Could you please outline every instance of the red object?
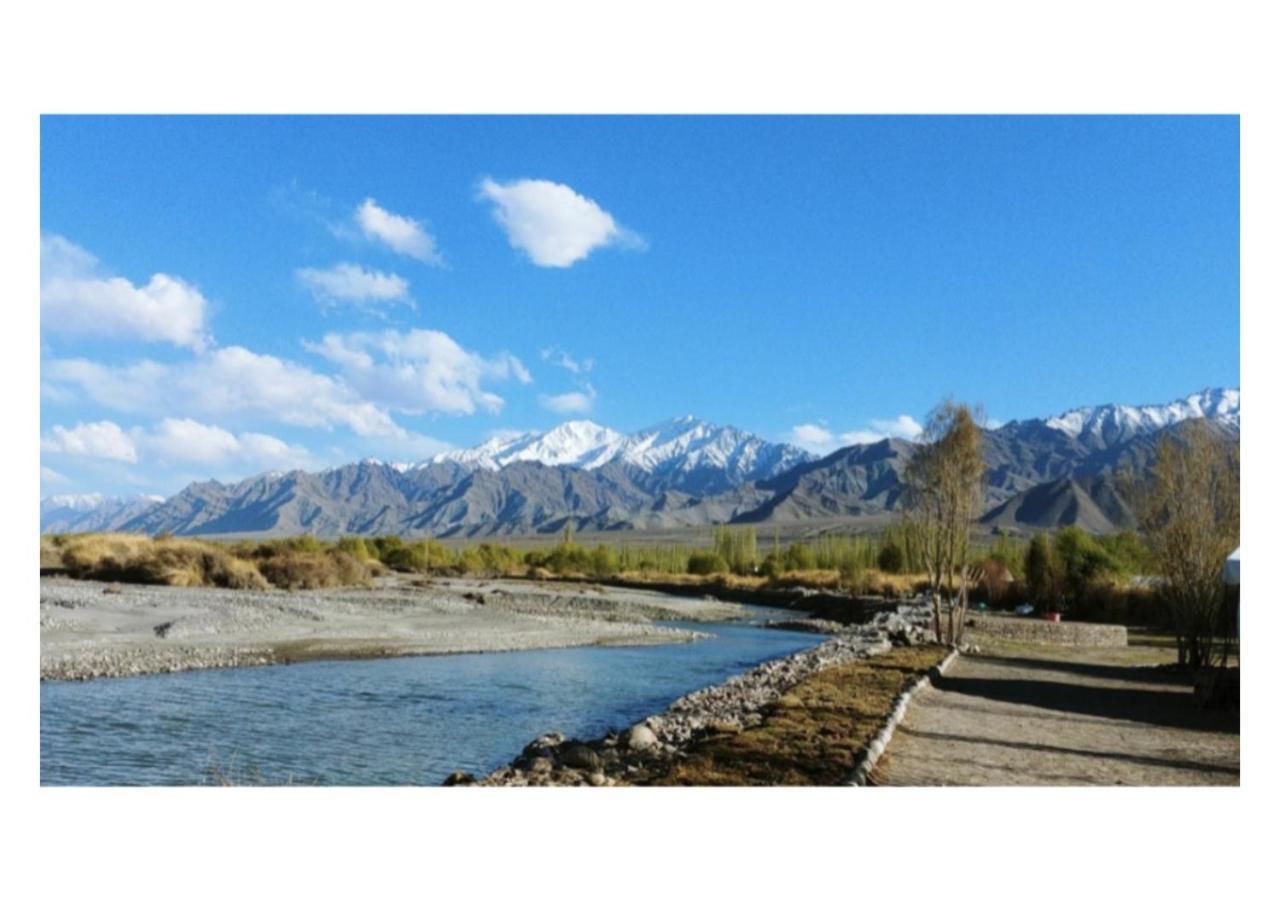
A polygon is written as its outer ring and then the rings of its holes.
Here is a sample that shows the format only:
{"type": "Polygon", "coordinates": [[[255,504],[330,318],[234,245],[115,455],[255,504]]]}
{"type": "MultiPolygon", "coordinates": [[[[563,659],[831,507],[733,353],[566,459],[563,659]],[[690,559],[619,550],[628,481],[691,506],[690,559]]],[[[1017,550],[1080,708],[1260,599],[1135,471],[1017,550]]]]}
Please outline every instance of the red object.
{"type": "Polygon", "coordinates": [[[1057,612],[1049,612],[1045,614],[1045,618],[1049,621],[1054,622],[1061,622],[1061,614],[1057,612]]]}

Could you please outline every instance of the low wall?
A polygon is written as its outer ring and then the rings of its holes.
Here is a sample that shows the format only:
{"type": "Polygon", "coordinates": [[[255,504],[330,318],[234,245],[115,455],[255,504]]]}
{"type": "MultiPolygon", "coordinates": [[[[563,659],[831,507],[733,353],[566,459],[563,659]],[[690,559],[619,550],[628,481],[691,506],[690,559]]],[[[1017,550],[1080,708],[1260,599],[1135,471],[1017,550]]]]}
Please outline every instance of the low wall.
{"type": "Polygon", "coordinates": [[[979,615],[970,618],[967,625],[968,632],[980,641],[982,635],[1012,640],[1059,645],[1086,647],[1120,647],[1128,645],[1127,629],[1121,625],[1068,622],[1053,622],[1042,619],[1020,618],[1001,616],[979,615]]]}

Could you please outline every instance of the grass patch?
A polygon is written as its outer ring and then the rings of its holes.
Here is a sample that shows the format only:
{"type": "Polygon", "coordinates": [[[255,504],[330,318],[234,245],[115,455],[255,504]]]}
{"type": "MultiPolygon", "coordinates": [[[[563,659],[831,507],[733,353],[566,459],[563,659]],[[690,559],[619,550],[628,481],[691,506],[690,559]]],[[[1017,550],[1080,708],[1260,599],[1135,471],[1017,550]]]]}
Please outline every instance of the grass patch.
{"type": "Polygon", "coordinates": [[[883,724],[896,698],[909,684],[946,656],[948,649],[939,645],[899,648],[870,659],[832,667],[800,683],[766,710],[762,725],[734,734],[718,735],[705,739],[668,771],[647,782],[656,785],[841,785],[852,771],[855,755],[883,724]]]}
{"type": "Polygon", "coordinates": [[[61,536],[57,540],[41,541],[41,568],[64,568],[72,578],[181,587],[214,587],[263,590],[275,586],[289,589],[362,585],[369,583],[372,566],[343,551],[320,545],[314,547],[286,541],[232,546],[194,539],[110,533],[61,536]]]}

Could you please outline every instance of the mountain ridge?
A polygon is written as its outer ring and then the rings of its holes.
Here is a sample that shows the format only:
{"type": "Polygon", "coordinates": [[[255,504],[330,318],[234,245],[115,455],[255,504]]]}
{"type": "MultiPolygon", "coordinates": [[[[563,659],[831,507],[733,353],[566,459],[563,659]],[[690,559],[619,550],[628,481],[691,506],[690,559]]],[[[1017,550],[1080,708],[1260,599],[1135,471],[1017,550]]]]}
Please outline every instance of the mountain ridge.
{"type": "MultiPolygon", "coordinates": [[[[585,420],[572,420],[547,431],[498,436],[470,449],[444,452],[414,465],[365,460],[317,472],[270,472],[228,485],[215,481],[195,482],[164,502],[89,501],[41,502],[41,531],[114,529],[181,534],[402,534],[407,536],[470,537],[558,531],[569,521],[586,531],[670,528],[727,523],[793,522],[874,515],[898,508],[902,470],[915,444],[895,437],[840,448],[822,457],[736,429],[683,415],[627,435],[585,420]]],[[[1124,467],[1150,465],[1160,436],[1194,418],[1207,418],[1227,437],[1239,435],[1239,389],[1208,389],[1165,405],[1080,407],[1048,418],[1013,421],[983,432],[987,471],[983,522],[994,527],[1033,528],[1080,523],[1094,531],[1131,527],[1132,515],[1116,498],[1112,479],[1124,467]]]]}

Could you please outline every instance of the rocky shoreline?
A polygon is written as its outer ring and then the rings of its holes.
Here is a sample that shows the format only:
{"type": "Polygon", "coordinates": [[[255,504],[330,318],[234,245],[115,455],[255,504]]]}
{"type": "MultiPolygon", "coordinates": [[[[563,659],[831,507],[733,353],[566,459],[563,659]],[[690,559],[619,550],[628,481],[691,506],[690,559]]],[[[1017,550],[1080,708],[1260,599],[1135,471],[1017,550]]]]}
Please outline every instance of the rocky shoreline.
{"type": "Polygon", "coordinates": [[[864,625],[842,626],[830,640],[790,656],[766,662],[725,682],[682,696],[661,713],[594,740],[569,739],[557,731],[533,739],[515,760],[478,780],[464,771],[451,774],[444,785],[527,786],[574,785],[607,786],[643,783],[665,769],[704,736],[742,731],[762,723],[765,709],[805,679],[828,667],[878,655],[894,647],[927,642],[932,622],[932,608],[926,600],[916,599],[879,613],[864,625]]]}

